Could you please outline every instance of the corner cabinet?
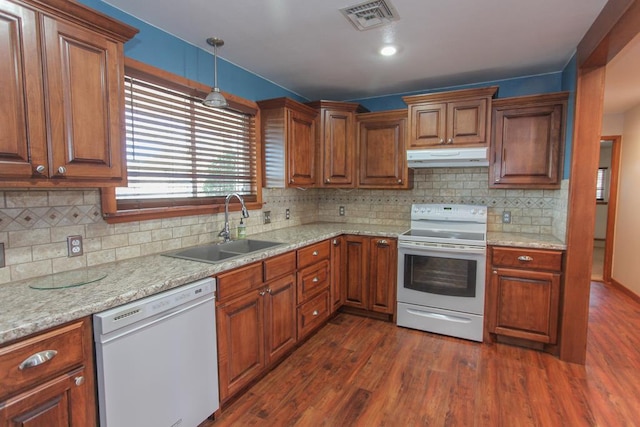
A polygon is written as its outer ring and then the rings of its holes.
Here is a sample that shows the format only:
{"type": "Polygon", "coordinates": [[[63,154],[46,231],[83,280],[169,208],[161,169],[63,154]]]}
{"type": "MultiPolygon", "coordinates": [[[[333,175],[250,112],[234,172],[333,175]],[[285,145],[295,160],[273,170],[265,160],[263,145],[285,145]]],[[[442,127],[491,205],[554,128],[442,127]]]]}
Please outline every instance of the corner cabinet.
{"type": "Polygon", "coordinates": [[[549,345],[557,344],[557,339],[563,258],[563,251],[494,246],[489,248],[489,265],[486,318],[487,322],[487,331],[494,340],[514,343],[549,350],[549,345]]]}
{"type": "Polygon", "coordinates": [[[568,92],[500,99],[493,101],[492,140],[490,151],[489,184],[490,188],[527,188],[550,189],[559,188],[561,184],[564,140],[568,92]]]}
{"type": "Polygon", "coordinates": [[[317,156],[316,129],[316,120],[317,112],[312,108],[288,98],[278,98],[256,102],[260,109],[260,116],[263,144],[264,174],[264,186],[270,188],[308,188],[317,186],[316,160],[317,156]]]}
{"type": "Polygon", "coordinates": [[[124,129],[124,55],[123,44],[137,33],[135,29],[77,3],[64,0],[18,1],[0,0],[0,38],[5,42],[0,44],[0,54],[4,59],[0,67],[0,84],[3,89],[0,95],[0,108],[4,112],[0,120],[3,136],[0,140],[0,185],[8,187],[106,187],[126,184],[124,129]]]}
{"type": "Polygon", "coordinates": [[[413,170],[408,169],[406,159],[406,130],[407,116],[406,110],[394,110],[385,112],[363,113],[357,115],[358,130],[359,166],[358,187],[374,189],[407,189],[412,187],[413,170]]]}
{"type": "Polygon", "coordinates": [[[356,113],[366,111],[357,103],[326,101],[317,101],[305,104],[319,112],[318,123],[316,130],[320,164],[319,170],[320,174],[319,186],[323,187],[346,188],[354,188],[356,184],[357,156],[356,135],[356,113]]]}
{"type": "Polygon", "coordinates": [[[490,115],[492,98],[498,90],[497,86],[477,89],[472,89],[408,96],[402,98],[408,106],[409,127],[408,148],[413,149],[437,146],[447,147],[452,146],[476,146],[487,145],[489,141],[490,115]]]}
{"type": "Polygon", "coordinates": [[[97,422],[94,375],[92,330],[90,318],[84,318],[4,346],[0,347],[0,426],[21,426],[76,427],[95,426],[97,422]]]}

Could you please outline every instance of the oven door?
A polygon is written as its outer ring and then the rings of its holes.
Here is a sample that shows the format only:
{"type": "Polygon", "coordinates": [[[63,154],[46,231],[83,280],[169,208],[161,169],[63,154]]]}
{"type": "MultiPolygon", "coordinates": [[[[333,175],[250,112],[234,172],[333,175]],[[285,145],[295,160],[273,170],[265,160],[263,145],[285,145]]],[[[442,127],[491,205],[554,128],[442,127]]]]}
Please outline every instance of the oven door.
{"type": "Polygon", "coordinates": [[[398,242],[398,282],[397,298],[399,302],[479,315],[483,315],[484,307],[486,247],[457,246],[453,245],[433,245],[426,243],[398,242]]]}

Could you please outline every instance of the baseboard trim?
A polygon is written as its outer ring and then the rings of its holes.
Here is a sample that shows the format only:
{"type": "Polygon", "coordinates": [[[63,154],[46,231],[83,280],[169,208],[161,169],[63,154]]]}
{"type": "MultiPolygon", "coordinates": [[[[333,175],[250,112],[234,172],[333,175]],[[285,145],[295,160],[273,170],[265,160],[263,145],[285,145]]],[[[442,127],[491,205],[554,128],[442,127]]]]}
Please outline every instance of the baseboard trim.
{"type": "Polygon", "coordinates": [[[618,289],[623,293],[629,296],[635,301],[639,303],[640,303],[640,295],[635,294],[634,292],[617,281],[613,278],[612,277],[609,284],[613,287],[614,287],[618,289]]]}

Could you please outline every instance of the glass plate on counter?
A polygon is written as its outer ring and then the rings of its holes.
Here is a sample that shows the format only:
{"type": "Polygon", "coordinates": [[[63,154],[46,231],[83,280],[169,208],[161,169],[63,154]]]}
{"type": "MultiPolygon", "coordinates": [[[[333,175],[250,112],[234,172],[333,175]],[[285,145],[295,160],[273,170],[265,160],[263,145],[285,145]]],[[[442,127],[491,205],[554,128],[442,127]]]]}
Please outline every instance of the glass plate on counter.
{"type": "Polygon", "coordinates": [[[61,289],[81,286],[90,283],[96,282],[103,279],[107,276],[107,273],[99,271],[77,270],[64,272],[54,274],[37,279],[37,281],[29,285],[30,288],[41,290],[61,289]]]}

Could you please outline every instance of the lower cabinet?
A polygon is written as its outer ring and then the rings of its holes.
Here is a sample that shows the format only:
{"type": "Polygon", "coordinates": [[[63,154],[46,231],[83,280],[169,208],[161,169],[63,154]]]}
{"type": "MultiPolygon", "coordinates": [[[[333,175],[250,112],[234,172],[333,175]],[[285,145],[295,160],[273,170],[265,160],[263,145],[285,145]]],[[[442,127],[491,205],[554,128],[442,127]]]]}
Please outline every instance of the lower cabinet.
{"type": "Polygon", "coordinates": [[[297,340],[303,339],[327,320],[331,314],[330,291],[331,278],[330,271],[330,264],[331,248],[329,239],[300,249],[298,253],[297,294],[297,340]]]}
{"type": "Polygon", "coordinates": [[[97,422],[93,362],[93,346],[91,322],[90,318],[85,318],[27,338],[0,348],[0,426],[34,426],[61,427],[76,426],[80,427],[95,426],[97,422]]]}
{"type": "Polygon", "coordinates": [[[518,344],[534,344],[551,345],[556,344],[557,338],[563,252],[559,251],[502,247],[489,247],[490,265],[487,295],[487,331],[497,340],[503,337],[517,340],[518,344]]]}
{"type": "Polygon", "coordinates": [[[395,315],[395,304],[397,264],[397,240],[392,238],[385,238],[350,235],[344,238],[344,268],[346,273],[343,290],[344,298],[344,306],[391,315],[395,315]]]}
{"type": "Polygon", "coordinates": [[[295,252],[290,252],[262,262],[255,263],[218,276],[218,303],[216,308],[220,398],[223,403],[260,375],[271,364],[288,352],[296,344],[296,316],[295,307],[296,295],[295,252]]]}

